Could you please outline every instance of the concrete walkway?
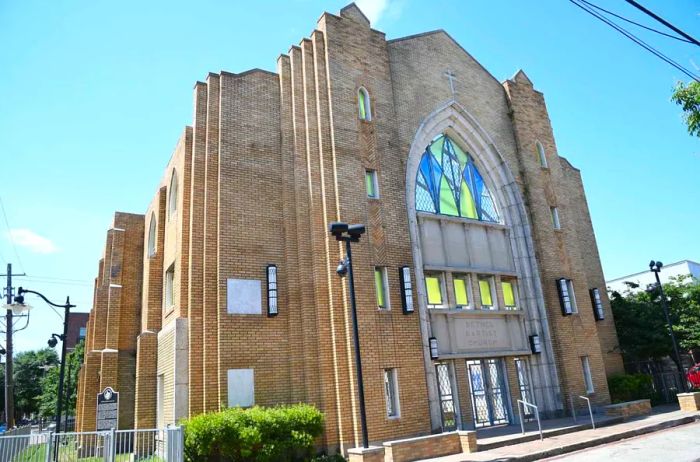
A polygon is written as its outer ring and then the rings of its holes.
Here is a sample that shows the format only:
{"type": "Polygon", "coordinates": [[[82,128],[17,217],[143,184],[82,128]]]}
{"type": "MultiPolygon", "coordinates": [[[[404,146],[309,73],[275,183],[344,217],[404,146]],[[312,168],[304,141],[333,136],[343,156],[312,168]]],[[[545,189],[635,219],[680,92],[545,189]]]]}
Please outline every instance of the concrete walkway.
{"type": "MultiPolygon", "coordinates": [[[[523,435],[519,433],[519,426],[515,429],[517,433],[503,434],[495,434],[484,437],[484,432],[480,431],[477,436],[480,451],[472,454],[457,454],[428,460],[440,462],[505,461],[532,461],[580,450],[676,426],[690,423],[700,419],[700,413],[674,410],[663,412],[658,411],[649,416],[632,419],[622,423],[611,424],[601,427],[576,431],[570,428],[568,433],[555,433],[563,428],[554,428],[555,421],[546,421],[550,435],[540,442],[538,432],[529,432],[525,435],[530,441],[522,442],[523,435]]],[[[513,430],[512,425],[499,431],[513,430]]],[[[543,422],[543,431],[546,423],[543,422]]]]}

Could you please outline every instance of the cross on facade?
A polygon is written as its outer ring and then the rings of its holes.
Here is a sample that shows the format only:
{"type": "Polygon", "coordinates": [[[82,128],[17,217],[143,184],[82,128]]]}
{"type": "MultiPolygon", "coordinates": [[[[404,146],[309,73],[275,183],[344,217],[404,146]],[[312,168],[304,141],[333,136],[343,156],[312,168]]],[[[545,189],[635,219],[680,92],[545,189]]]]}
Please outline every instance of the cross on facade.
{"type": "Polygon", "coordinates": [[[456,79],[456,75],[449,69],[443,74],[447,77],[449,81],[450,88],[452,95],[453,99],[454,99],[456,91],[455,92],[454,81],[458,79],[456,79]]]}

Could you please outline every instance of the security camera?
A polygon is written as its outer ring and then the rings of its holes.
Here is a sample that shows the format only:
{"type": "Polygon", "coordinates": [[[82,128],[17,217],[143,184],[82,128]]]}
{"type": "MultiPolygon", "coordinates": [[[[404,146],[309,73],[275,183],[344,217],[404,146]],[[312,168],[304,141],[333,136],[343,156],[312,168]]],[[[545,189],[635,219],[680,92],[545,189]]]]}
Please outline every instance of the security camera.
{"type": "Polygon", "coordinates": [[[348,271],[348,259],[344,259],[339,262],[339,263],[336,270],[336,272],[340,278],[345,277],[348,271]]]}
{"type": "Polygon", "coordinates": [[[54,348],[55,348],[58,342],[55,337],[52,337],[48,340],[47,344],[48,342],[49,347],[54,348]]]}
{"type": "Polygon", "coordinates": [[[332,222],[329,226],[329,232],[334,235],[337,240],[341,240],[343,233],[348,232],[348,224],[341,222],[332,222]]]}
{"type": "Polygon", "coordinates": [[[350,236],[354,238],[358,238],[363,234],[365,233],[366,229],[365,225],[363,224],[354,224],[349,226],[347,231],[350,236]]]}

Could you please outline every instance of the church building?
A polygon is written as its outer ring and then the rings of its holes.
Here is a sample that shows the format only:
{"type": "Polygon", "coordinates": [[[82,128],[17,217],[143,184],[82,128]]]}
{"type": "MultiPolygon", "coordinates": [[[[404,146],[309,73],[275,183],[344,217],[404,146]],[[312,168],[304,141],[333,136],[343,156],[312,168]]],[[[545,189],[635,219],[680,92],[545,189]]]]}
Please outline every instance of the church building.
{"type": "Polygon", "coordinates": [[[624,371],[580,171],[558,154],[544,98],[523,71],[500,83],[444,30],[388,40],[353,3],[336,14],[323,13],[311,34],[277,59],[277,71],[212,72],[194,86],[193,124],[183,130],[151,200],[145,197],[143,214],[116,213],[98,269],[79,385],[77,431],[96,430],[96,395],[108,386],[120,394],[119,428],[161,428],[187,417],[228,407],[306,402],[316,405],[327,417],[321,445],[341,452],[360,444],[360,418],[348,281],[335,273],[346,249],[327,230],[336,221],[364,224],[368,230],[352,248],[369,441],[377,442],[432,433],[518,423],[518,399],[537,405],[543,417],[568,414],[571,397],[588,396],[596,407],[610,402],[606,376],[624,371]]]}

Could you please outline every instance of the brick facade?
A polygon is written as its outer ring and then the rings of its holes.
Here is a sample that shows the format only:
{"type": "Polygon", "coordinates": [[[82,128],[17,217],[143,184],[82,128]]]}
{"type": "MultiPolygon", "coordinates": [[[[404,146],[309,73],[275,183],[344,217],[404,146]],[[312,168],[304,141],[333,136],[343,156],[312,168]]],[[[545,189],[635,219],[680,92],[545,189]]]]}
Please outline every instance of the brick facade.
{"type": "Polygon", "coordinates": [[[339,15],[323,14],[312,34],[278,58],[276,74],[256,69],[238,74],[222,72],[195,84],[193,126],[185,128],[145,215],[116,214],[100,264],[88,329],[85,366],[80,372],[78,415],[80,430],[93,429],[97,388],[110,385],[121,394],[120,427],[148,428],[229,405],[229,370],[253,370],[255,405],[301,402],[315,403],[327,416],[322,446],[344,451],[358,444],[360,431],[347,281],[336,276],[335,269],[345,250],[327,232],[329,222],[366,223],[369,232],[352,248],[369,433],[373,443],[445,430],[435,367],[427,346],[441,316],[449,326],[484,318],[484,313],[447,310],[440,314],[426,308],[423,271],[442,271],[449,283],[458,271],[469,273],[474,304],[480,301],[474,278],[485,271],[493,278],[495,305],[504,306],[500,280],[516,280],[521,311],[485,313],[499,324],[503,319],[521,341],[519,346],[488,353],[446,351],[447,339],[440,337],[440,361],[448,364],[460,428],[474,428],[474,407],[467,360],[501,357],[502,388],[508,421],[517,419],[516,400],[523,397],[514,358],[527,361],[529,395],[549,414],[563,413],[569,396],[585,393],[581,357],[588,356],[597,405],[609,403],[606,374],[622,370],[609,302],[602,289],[605,320],[595,321],[587,290],[605,286],[580,174],[557,151],[543,97],[522,72],[500,84],[443,31],[387,41],[352,3],[339,15]],[[465,143],[491,185],[504,222],[487,226],[416,214],[411,191],[415,191],[415,163],[428,141],[444,132],[465,143]],[[504,236],[509,268],[431,266],[422,229],[435,221],[441,229],[467,226],[471,233],[504,236]],[[229,314],[228,280],[260,281],[261,314],[229,314]],[[554,281],[562,276],[575,282],[578,313],[563,317],[554,281]],[[416,289],[413,314],[403,314],[398,268],[409,266],[416,289]],[[386,416],[384,369],[396,369],[400,416],[386,416]],[[266,266],[277,265],[278,315],[267,317],[266,266]],[[386,267],[389,309],[377,309],[373,268],[386,267]],[[371,121],[358,119],[357,92],[361,86],[371,95],[371,121]],[[364,181],[366,170],[377,171],[379,197],[367,198],[364,181]],[[533,333],[542,337],[543,354],[533,356],[523,342],[533,333]],[[544,145],[549,167],[543,170],[536,156],[536,141],[544,145]],[[552,230],[551,206],[559,207],[562,230],[552,230]],[[444,74],[455,74],[454,92],[444,74]]]}

